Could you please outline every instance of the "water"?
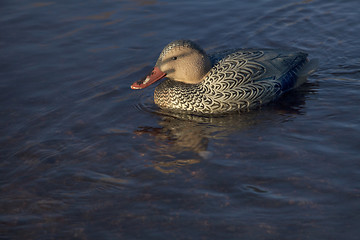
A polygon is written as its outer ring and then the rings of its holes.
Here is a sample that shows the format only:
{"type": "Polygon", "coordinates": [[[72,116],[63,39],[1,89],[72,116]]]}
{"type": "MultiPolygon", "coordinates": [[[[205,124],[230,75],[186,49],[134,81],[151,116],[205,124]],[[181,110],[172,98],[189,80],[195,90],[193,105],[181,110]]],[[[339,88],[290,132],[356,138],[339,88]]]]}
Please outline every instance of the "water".
{"type": "Polygon", "coordinates": [[[147,0],[125,1],[61,1],[39,2],[18,0],[2,2],[0,20],[0,90],[0,160],[0,239],[305,239],[357,239],[360,232],[359,202],[360,194],[360,111],[360,28],[359,1],[212,1],[165,1],[147,0]],[[140,91],[132,91],[129,84],[144,76],[153,65],[163,47],[174,39],[193,39],[208,51],[239,47],[280,48],[298,48],[308,52],[311,58],[319,58],[319,70],[308,78],[307,84],[283,97],[280,101],[258,110],[243,114],[212,118],[173,116],[159,111],[151,100],[153,88],[140,91]]]}

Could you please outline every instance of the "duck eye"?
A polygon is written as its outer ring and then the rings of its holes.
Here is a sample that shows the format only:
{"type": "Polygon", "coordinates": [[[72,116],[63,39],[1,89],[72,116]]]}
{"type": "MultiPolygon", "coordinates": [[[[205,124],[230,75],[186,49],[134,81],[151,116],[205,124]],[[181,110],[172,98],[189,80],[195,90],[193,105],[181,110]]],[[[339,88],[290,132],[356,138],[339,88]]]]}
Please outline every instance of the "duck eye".
{"type": "Polygon", "coordinates": [[[173,57],[170,59],[174,60],[177,60],[177,57],[173,57]]]}

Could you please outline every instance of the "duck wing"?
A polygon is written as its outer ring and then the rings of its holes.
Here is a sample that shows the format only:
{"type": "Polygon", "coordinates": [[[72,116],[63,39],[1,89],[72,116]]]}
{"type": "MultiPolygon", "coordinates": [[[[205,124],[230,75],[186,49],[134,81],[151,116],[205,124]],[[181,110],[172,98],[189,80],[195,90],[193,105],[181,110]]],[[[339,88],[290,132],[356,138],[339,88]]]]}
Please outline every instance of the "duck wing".
{"type": "Polygon", "coordinates": [[[209,72],[202,83],[202,91],[206,97],[206,101],[213,106],[213,110],[228,111],[236,109],[252,108],[276,99],[282,92],[289,90],[296,85],[297,73],[307,60],[306,59],[307,54],[303,53],[277,50],[247,49],[241,49],[228,52],[221,59],[221,54],[215,54],[219,58],[213,57],[214,61],[213,67],[209,72]]]}

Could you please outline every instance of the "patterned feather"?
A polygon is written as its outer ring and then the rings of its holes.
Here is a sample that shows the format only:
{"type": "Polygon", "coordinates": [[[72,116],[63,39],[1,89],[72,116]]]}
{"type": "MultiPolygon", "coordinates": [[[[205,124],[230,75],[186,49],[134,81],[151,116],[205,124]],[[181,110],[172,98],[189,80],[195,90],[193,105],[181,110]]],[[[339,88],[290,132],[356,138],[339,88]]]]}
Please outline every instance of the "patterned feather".
{"type": "MultiPolygon", "coordinates": [[[[242,111],[258,107],[276,99],[283,93],[291,89],[296,85],[297,79],[297,74],[307,61],[307,54],[299,52],[293,52],[277,50],[237,49],[216,53],[209,55],[214,65],[205,76],[203,81],[197,84],[188,84],[167,79],[163,82],[155,89],[154,98],[156,104],[161,108],[168,109],[174,111],[182,111],[198,114],[219,114],[236,111],[242,111]]],[[[176,43],[164,49],[160,56],[164,56],[169,49],[176,47],[182,44],[191,44],[189,43],[176,43]]],[[[201,50],[196,44],[196,48],[201,50]]]]}

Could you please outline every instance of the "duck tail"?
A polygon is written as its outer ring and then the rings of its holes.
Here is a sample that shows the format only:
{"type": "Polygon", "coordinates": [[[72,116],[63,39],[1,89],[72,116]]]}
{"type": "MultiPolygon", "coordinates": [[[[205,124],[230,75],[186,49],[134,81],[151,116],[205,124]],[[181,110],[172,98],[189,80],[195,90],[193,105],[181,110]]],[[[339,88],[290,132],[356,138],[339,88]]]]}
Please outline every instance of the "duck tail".
{"type": "Polygon", "coordinates": [[[306,63],[298,73],[299,78],[300,77],[303,77],[308,76],[315,72],[317,69],[319,64],[319,60],[317,59],[312,59],[306,63]]]}
{"type": "Polygon", "coordinates": [[[301,85],[306,81],[308,76],[314,73],[318,68],[319,64],[319,60],[317,59],[311,59],[311,60],[306,62],[303,67],[299,70],[297,74],[298,76],[298,80],[297,80],[295,88],[301,85]]]}

